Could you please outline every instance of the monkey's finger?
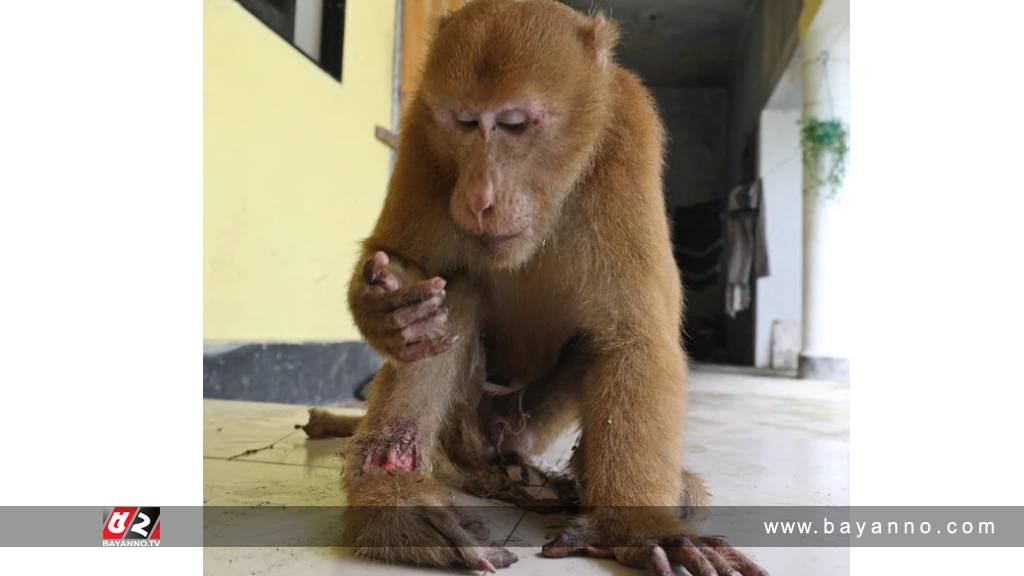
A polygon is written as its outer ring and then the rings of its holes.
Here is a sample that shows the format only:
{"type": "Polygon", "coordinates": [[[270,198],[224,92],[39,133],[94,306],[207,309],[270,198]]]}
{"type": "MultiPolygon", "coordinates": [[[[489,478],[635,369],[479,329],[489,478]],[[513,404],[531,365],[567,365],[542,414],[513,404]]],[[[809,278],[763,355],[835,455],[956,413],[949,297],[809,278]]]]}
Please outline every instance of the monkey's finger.
{"type": "Polygon", "coordinates": [[[653,546],[647,551],[641,553],[646,555],[647,564],[657,576],[674,576],[674,572],[664,549],[659,546],[653,546]]]}
{"type": "Polygon", "coordinates": [[[494,566],[498,568],[504,568],[509,566],[514,563],[518,562],[518,556],[512,552],[505,548],[499,547],[490,547],[484,549],[485,556],[491,563],[494,566]]]}
{"type": "Polygon", "coordinates": [[[429,316],[425,319],[411,324],[400,330],[401,339],[407,344],[413,344],[431,340],[435,340],[444,336],[447,332],[448,310],[442,309],[435,314],[429,316]]]}
{"type": "Polygon", "coordinates": [[[588,548],[592,548],[584,538],[572,530],[567,529],[553,540],[545,544],[542,548],[542,555],[549,558],[562,558],[567,556],[585,553],[588,548]]]}
{"type": "Polygon", "coordinates": [[[390,313],[386,317],[385,324],[387,328],[394,330],[401,330],[415,323],[429,318],[437,313],[441,307],[443,299],[440,295],[435,295],[425,301],[404,306],[390,313]]]}
{"type": "MultiPolygon", "coordinates": [[[[634,545],[632,546],[617,546],[612,549],[616,560],[621,564],[636,568],[641,568],[645,566],[655,567],[656,571],[659,564],[656,554],[657,546],[642,546],[634,545]]],[[[670,567],[666,556],[664,564],[670,567]]],[[[664,574],[664,572],[659,572],[659,574],[664,574]]]]}
{"type": "MultiPolygon", "coordinates": [[[[372,265],[372,269],[368,273],[364,269],[364,275],[367,276],[366,280],[367,286],[377,291],[392,292],[402,288],[402,282],[400,278],[393,273],[384,265],[378,260],[370,260],[367,265],[372,265]]],[[[379,252],[376,254],[383,254],[383,252],[379,252]]]]}
{"type": "Polygon", "coordinates": [[[768,572],[759,566],[752,560],[726,542],[723,538],[717,537],[702,537],[701,541],[713,547],[734,567],[744,576],[768,576],[768,572]]]}
{"type": "Polygon", "coordinates": [[[434,296],[439,295],[444,298],[443,292],[446,282],[443,278],[435,277],[397,290],[377,295],[381,309],[390,311],[410,304],[417,303],[427,300],[434,296]]]}
{"type": "Polygon", "coordinates": [[[377,251],[364,262],[363,271],[363,276],[366,283],[371,285],[376,284],[382,272],[390,261],[386,253],[382,251],[377,251]]]}
{"type": "Polygon", "coordinates": [[[542,549],[542,556],[549,558],[562,558],[573,555],[582,554],[586,548],[586,546],[563,546],[552,543],[547,543],[542,549]]]}
{"type": "Polygon", "coordinates": [[[411,362],[443,353],[449,349],[459,340],[460,336],[456,334],[445,337],[406,346],[399,351],[396,356],[401,362],[411,362]]]}
{"type": "Polygon", "coordinates": [[[604,547],[588,546],[584,546],[583,551],[584,555],[593,558],[602,558],[600,559],[614,558],[614,552],[612,549],[604,547]]]}
{"type": "Polygon", "coordinates": [[[492,573],[496,572],[496,569],[505,568],[518,561],[518,556],[505,548],[495,547],[474,547],[464,546],[456,548],[458,552],[462,557],[464,562],[468,567],[479,570],[492,573]]]}
{"type": "Polygon", "coordinates": [[[389,271],[385,269],[381,275],[376,285],[381,288],[386,292],[393,292],[403,287],[400,279],[389,271]]]}
{"type": "Polygon", "coordinates": [[[741,576],[741,574],[731,566],[730,562],[720,554],[712,547],[702,544],[699,549],[704,556],[715,568],[719,576],[741,576]]]}
{"type": "Polygon", "coordinates": [[[519,560],[518,557],[506,549],[480,546],[478,541],[461,526],[457,518],[447,510],[442,509],[428,511],[426,518],[430,524],[454,549],[461,557],[466,566],[488,572],[495,572],[497,568],[504,568],[519,560]]]}
{"type": "Polygon", "coordinates": [[[715,568],[711,563],[689,539],[684,537],[664,546],[664,550],[671,561],[681,564],[695,576],[717,576],[717,572],[715,568]]]}

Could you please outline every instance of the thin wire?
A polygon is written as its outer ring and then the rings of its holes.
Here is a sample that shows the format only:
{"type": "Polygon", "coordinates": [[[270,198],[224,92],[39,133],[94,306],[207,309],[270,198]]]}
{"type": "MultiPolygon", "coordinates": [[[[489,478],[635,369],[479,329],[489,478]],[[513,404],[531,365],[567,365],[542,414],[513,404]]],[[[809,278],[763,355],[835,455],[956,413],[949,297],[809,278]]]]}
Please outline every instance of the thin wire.
{"type": "MultiPolygon", "coordinates": [[[[849,24],[846,24],[834,37],[828,44],[824,51],[830,51],[838,45],[840,40],[842,36],[849,28],[849,24]]],[[[803,65],[806,65],[815,62],[815,58],[804,60],[803,65]]]]}
{"type": "Polygon", "coordinates": [[[833,119],[836,117],[834,109],[834,105],[830,80],[829,82],[828,64],[830,56],[830,51],[825,49],[820,56],[823,70],[823,83],[824,81],[828,102],[830,115],[833,119]]]}
{"type": "MultiPolygon", "coordinates": [[[[815,57],[803,61],[802,66],[820,63],[823,69],[823,81],[825,85],[830,116],[835,118],[834,104],[834,100],[829,80],[828,69],[828,63],[832,56],[831,52],[839,43],[843,36],[849,29],[849,22],[843,28],[839,30],[824,49],[815,57]]],[[[843,61],[849,63],[848,59],[843,61]]]]}
{"type": "Polygon", "coordinates": [[[767,178],[796,159],[801,153],[801,149],[798,147],[795,151],[783,160],[778,162],[767,170],[761,173],[760,178],[767,178]]]}

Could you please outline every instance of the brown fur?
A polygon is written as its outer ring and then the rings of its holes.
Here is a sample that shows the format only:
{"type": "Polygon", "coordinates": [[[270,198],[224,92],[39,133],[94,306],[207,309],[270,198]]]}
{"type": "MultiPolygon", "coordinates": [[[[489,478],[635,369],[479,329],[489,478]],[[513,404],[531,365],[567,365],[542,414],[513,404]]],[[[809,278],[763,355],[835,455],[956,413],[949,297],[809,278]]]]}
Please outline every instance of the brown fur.
{"type": "MultiPolygon", "coordinates": [[[[686,359],[681,345],[682,291],[671,248],[661,183],[664,132],[652,99],[637,77],[613,63],[617,27],[599,17],[590,19],[550,0],[477,0],[442,21],[428,57],[422,86],[405,114],[396,165],[382,213],[363,250],[368,263],[355,271],[348,297],[355,320],[369,343],[390,358],[373,383],[368,411],[350,450],[345,477],[350,506],[393,506],[441,501],[433,472],[449,466],[493,489],[488,450],[493,423],[480,407],[488,374],[522,391],[522,414],[504,414],[519,437],[512,450],[526,458],[577,421],[583,429],[574,464],[588,533],[596,539],[661,550],[658,543],[690,534],[675,511],[682,498],[697,503],[705,494],[699,481],[680,475],[686,391],[686,359]],[[381,470],[366,453],[399,440],[417,442],[415,466],[407,459],[395,458],[399,471],[381,470]],[[424,302],[437,311],[409,326],[396,318],[424,302]],[[402,309],[382,311],[384,299],[409,296],[402,309]],[[502,120],[526,116],[525,126],[502,120]]],[[[456,522],[437,523],[425,517],[399,522],[385,513],[348,521],[347,539],[365,556],[433,565],[463,564],[483,570],[508,564],[499,549],[479,548],[480,542],[456,522]],[[392,550],[386,542],[402,531],[433,532],[437,547],[392,550]]]]}

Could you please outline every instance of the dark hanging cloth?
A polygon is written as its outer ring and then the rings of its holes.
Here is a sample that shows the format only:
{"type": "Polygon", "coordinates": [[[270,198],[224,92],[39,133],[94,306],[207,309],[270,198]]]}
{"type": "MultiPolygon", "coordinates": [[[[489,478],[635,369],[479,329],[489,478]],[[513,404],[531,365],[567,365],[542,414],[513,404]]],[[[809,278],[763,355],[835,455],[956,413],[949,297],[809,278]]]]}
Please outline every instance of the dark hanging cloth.
{"type": "Polygon", "coordinates": [[[770,274],[765,233],[765,216],[763,192],[760,178],[751,184],[738,186],[729,193],[726,205],[726,227],[725,240],[726,262],[726,286],[725,309],[727,316],[734,317],[738,313],[749,308],[751,301],[751,284],[760,278],[770,274]]]}

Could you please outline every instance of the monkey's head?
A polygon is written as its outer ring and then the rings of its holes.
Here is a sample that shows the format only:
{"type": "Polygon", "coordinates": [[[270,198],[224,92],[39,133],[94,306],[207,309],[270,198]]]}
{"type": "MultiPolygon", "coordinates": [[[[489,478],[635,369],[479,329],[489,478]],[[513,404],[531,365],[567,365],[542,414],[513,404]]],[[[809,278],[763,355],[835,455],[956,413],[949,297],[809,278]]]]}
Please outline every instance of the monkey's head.
{"type": "Polygon", "coordinates": [[[619,35],[616,26],[600,17],[588,18],[553,0],[476,0],[441,21],[427,59],[420,96],[426,111],[430,147],[452,182],[448,211],[456,227],[466,236],[469,247],[489,266],[508,268],[526,263],[556,232],[565,201],[589,167],[608,124],[609,83],[613,74],[612,51],[619,35]]]}

